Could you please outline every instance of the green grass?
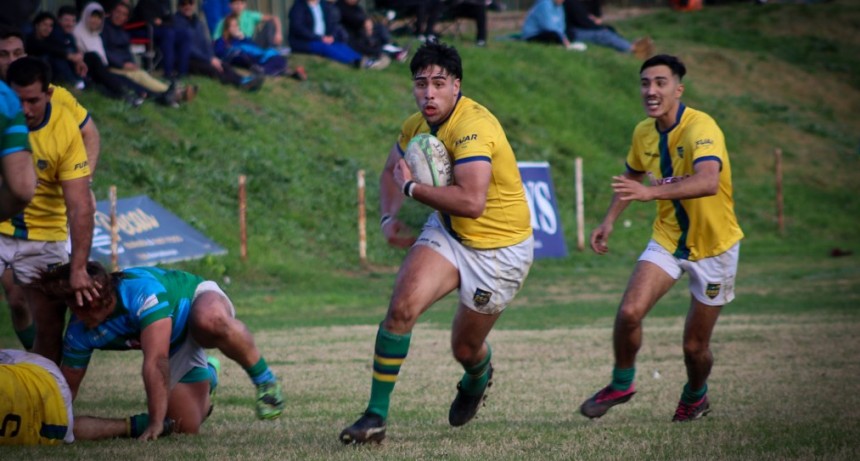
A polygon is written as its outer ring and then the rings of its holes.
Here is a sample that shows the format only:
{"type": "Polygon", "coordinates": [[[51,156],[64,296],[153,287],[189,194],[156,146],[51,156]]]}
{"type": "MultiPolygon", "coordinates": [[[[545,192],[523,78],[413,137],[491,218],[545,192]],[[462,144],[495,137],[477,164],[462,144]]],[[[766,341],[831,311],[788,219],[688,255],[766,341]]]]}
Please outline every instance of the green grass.
{"type": "MultiPolygon", "coordinates": [[[[858,458],[857,370],[860,287],[860,182],[855,175],[860,162],[860,35],[860,4],[839,0],[818,5],[735,5],[682,14],[662,10],[615,24],[625,36],[653,35],[659,52],[678,54],[688,63],[685,102],[714,116],[726,134],[732,163],[738,216],[744,231],[736,301],[726,307],[714,338],[713,415],[700,425],[668,425],[684,377],[679,338],[689,298],[684,279],[657,305],[646,322],[646,341],[639,359],[641,393],[628,405],[593,424],[576,415],[579,402],[606,382],[611,364],[611,324],[629,273],[650,232],[654,204],[633,204],[623,214],[632,226],[616,228],[608,256],[576,251],[574,159],[583,157],[586,233],[601,219],[610,198],[609,177],[622,171],[632,128],[644,116],[638,96],[638,61],[596,46],[583,53],[514,42],[492,41],[487,49],[475,49],[467,39],[453,39],[464,58],[463,92],[489,107],[499,117],[520,160],[550,161],[570,256],[536,262],[524,288],[492,333],[498,372],[490,403],[476,422],[456,431],[444,421],[459,369],[449,355],[449,328],[456,299],[448,296],[422,316],[394,403],[390,439],[382,448],[342,449],[334,437],[360,413],[366,398],[374,327],[383,318],[402,251],[387,248],[377,230],[378,176],[402,120],[415,109],[407,67],[396,63],[382,72],[361,72],[305,55],[290,58],[310,71],[309,82],[269,81],[261,92],[248,95],[200,78],[201,96],[192,104],[173,111],[147,104],[137,111],[88,93],[80,97],[101,128],[103,149],[94,189],[101,200],[115,184],[121,197],[146,194],[228,249],[230,254],[176,265],[222,282],[260,346],[288,387],[289,417],[271,424],[253,421],[250,390],[243,372],[227,360],[215,414],[199,437],[173,437],[145,447],[130,441],[79,444],[59,449],[11,450],[11,459],[227,459],[256,457],[266,459],[850,459],[858,458]],[[364,168],[368,179],[368,269],[358,262],[355,173],[364,168]],[[248,175],[249,261],[238,258],[237,177],[248,175]],[[776,230],[773,149],[784,150],[786,233],[776,230]],[[854,251],[852,256],[831,258],[834,247],[854,251]]],[[[76,406],[84,413],[118,416],[143,410],[138,353],[98,353],[76,406]]],[[[428,209],[410,202],[403,211],[406,222],[419,227],[428,209]]],[[[0,314],[0,348],[17,345],[6,315],[0,314]]]]}

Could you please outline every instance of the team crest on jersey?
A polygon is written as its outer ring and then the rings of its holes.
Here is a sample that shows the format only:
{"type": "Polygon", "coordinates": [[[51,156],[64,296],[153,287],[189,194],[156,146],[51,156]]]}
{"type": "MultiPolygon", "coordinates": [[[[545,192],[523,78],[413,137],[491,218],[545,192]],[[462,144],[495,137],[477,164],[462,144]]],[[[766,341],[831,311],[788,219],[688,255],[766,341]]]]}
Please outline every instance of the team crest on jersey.
{"type": "Polygon", "coordinates": [[[679,158],[684,158],[684,150],[683,146],[678,146],[677,149],[677,154],[679,158]]]}
{"type": "Polygon", "coordinates": [[[476,306],[477,307],[481,307],[489,303],[492,293],[483,290],[479,288],[477,288],[473,296],[473,300],[476,306]]]}
{"type": "Polygon", "coordinates": [[[714,299],[719,293],[721,289],[721,284],[719,283],[708,283],[706,288],[705,293],[710,299],[714,299]]]}
{"type": "Polygon", "coordinates": [[[40,159],[38,160],[37,161],[37,166],[40,170],[44,170],[48,168],[48,163],[46,160],[40,159]]]}

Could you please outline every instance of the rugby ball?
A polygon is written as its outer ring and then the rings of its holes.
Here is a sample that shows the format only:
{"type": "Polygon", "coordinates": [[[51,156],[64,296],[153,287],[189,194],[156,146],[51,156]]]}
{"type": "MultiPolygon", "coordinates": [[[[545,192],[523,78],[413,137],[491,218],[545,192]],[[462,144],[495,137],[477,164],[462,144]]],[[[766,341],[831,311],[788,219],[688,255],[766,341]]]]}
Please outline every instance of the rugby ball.
{"type": "Polygon", "coordinates": [[[447,150],[443,143],[433,135],[426,133],[421,133],[412,138],[408,143],[404,159],[412,174],[414,181],[421,184],[436,186],[444,186],[451,185],[453,181],[452,162],[447,150]]]}

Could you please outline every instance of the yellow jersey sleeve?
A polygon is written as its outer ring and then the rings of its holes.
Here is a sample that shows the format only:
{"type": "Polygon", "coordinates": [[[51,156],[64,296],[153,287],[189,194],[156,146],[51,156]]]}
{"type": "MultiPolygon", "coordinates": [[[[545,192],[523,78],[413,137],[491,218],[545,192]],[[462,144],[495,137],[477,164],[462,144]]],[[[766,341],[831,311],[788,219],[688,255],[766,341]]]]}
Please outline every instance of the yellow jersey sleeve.
{"type": "Polygon", "coordinates": [[[53,93],[51,99],[51,104],[55,106],[62,106],[71,113],[79,129],[83,127],[90,118],[88,112],[69,91],[62,87],[51,84],[49,88],[53,88],[53,93]]]}

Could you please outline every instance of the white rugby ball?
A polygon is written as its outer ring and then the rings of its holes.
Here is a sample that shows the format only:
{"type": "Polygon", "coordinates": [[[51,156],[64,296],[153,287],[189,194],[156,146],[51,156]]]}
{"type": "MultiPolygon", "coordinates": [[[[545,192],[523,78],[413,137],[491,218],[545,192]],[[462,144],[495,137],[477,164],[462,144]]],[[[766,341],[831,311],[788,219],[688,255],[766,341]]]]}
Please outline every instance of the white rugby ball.
{"type": "Polygon", "coordinates": [[[414,181],[421,184],[436,186],[444,186],[451,185],[453,181],[452,162],[447,150],[443,143],[433,135],[426,133],[421,133],[412,138],[407,146],[404,159],[412,174],[414,181]]]}

